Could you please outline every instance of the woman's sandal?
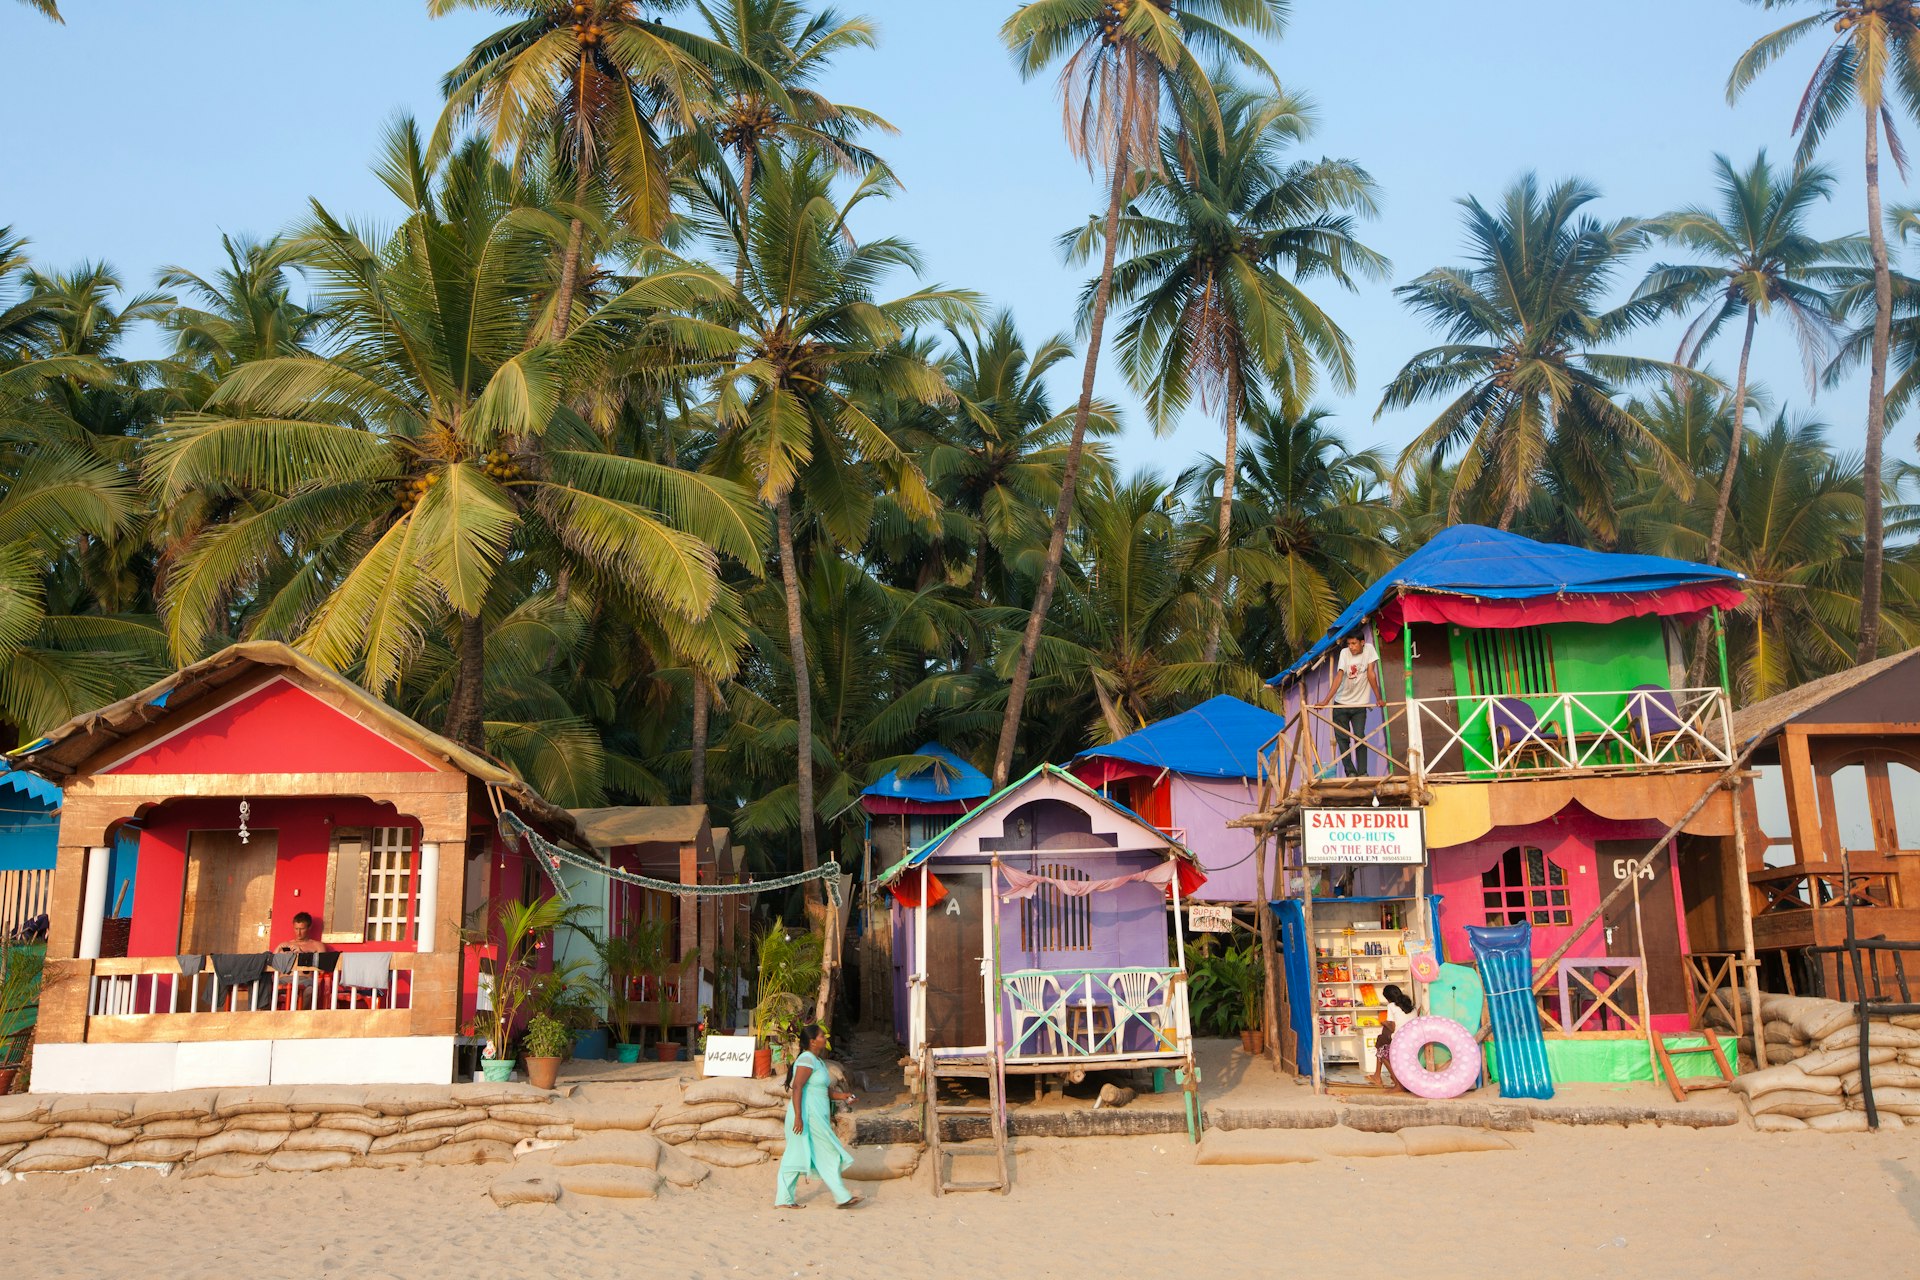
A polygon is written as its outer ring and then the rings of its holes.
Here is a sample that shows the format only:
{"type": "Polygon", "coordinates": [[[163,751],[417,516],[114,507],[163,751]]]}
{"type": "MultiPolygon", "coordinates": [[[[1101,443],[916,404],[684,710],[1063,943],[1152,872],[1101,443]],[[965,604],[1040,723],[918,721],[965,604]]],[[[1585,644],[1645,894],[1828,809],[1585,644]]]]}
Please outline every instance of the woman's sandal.
{"type": "Polygon", "coordinates": [[[838,1204],[836,1207],[840,1209],[846,1209],[851,1208],[863,1203],[864,1197],[857,1195],[853,1195],[848,1201],[838,1204]]]}

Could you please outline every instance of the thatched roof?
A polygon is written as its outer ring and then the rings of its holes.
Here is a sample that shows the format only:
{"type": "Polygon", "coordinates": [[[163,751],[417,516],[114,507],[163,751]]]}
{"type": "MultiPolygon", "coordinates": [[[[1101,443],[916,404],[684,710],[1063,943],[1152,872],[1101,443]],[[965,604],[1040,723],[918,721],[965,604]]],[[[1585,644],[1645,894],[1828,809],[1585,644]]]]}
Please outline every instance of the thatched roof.
{"type": "MultiPolygon", "coordinates": [[[[1757,737],[1769,736],[1832,700],[1919,658],[1920,647],[1882,658],[1867,664],[1831,674],[1741,709],[1733,717],[1734,741],[1743,744],[1757,737]]],[[[1920,667],[1909,678],[1920,679],[1920,667]]]]}
{"type": "Polygon", "coordinates": [[[707,819],[706,806],[686,805],[682,806],[621,806],[569,810],[590,843],[602,852],[617,847],[649,843],[690,843],[696,840],[707,819]]]}
{"type": "Polygon", "coordinates": [[[568,839],[580,839],[578,828],[568,811],[548,802],[505,765],[430,730],[332,670],[280,642],[256,641],[232,645],[130,696],[74,718],[11,754],[19,765],[61,784],[72,778],[86,761],[152,724],[267,669],[287,673],[298,684],[321,688],[352,705],[354,717],[424,758],[444,764],[510,796],[532,816],[553,826],[568,839]]]}

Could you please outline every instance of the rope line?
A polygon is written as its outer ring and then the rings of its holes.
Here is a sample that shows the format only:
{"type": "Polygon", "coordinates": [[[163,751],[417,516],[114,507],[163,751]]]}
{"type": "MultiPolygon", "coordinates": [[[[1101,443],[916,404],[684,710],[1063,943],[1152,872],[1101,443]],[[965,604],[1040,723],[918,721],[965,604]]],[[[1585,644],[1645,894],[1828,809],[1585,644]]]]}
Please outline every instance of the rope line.
{"type": "Polygon", "coordinates": [[[834,905],[841,905],[839,864],[829,861],[814,869],[774,879],[738,884],[699,885],[658,879],[606,865],[577,851],[553,844],[535,831],[511,811],[502,811],[502,825],[526,843],[563,897],[571,898],[557,873],[562,865],[597,874],[622,883],[684,897],[707,898],[758,894],[791,888],[817,880],[824,880],[834,905]]]}

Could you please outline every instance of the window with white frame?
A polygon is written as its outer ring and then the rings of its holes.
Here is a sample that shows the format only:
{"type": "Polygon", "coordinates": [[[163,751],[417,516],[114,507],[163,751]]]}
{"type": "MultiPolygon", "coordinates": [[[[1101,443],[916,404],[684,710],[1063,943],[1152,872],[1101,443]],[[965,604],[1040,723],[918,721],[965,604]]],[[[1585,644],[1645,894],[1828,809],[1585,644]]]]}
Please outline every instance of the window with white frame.
{"type": "Polygon", "coordinates": [[[399,942],[409,938],[413,919],[413,882],[414,866],[413,831],[411,827],[381,827],[375,829],[368,858],[365,940],[399,942]]]}

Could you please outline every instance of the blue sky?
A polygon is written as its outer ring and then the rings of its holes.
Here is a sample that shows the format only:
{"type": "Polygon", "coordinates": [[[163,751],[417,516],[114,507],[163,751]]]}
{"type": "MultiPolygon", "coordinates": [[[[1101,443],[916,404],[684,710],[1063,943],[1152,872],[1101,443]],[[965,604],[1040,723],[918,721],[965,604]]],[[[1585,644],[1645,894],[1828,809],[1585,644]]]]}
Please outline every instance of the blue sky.
{"type": "MultiPolygon", "coordinates": [[[[1461,256],[1457,198],[1470,193],[1490,201],[1521,171],[1584,176],[1602,188],[1604,215],[1648,214],[1711,198],[1709,165],[1716,150],[1743,162],[1762,146],[1786,161],[1792,108],[1817,52],[1811,46],[1771,70],[1736,109],[1724,101],[1725,73],[1740,50],[1783,17],[1733,0],[1612,0],[1596,5],[1541,4],[1538,0],[1296,0],[1287,38],[1265,50],[1286,84],[1316,100],[1323,125],[1308,151],[1352,158],[1369,168],[1384,189],[1384,208],[1363,238],[1394,261],[1392,280],[1323,299],[1354,339],[1360,370],[1355,391],[1322,396],[1351,442],[1398,448],[1428,420],[1416,410],[1373,420],[1382,384],[1433,336],[1392,297],[1391,286],[1461,256]]],[[[50,266],[104,257],[140,287],[165,263],[212,268],[221,232],[268,234],[296,220],[313,196],[339,213],[386,218],[393,207],[367,171],[383,123],[398,109],[433,118],[439,76],[500,19],[483,13],[429,21],[422,0],[176,0],[62,0],[64,28],[0,0],[0,36],[11,118],[0,213],[50,266]]],[[[845,59],[827,89],[836,97],[881,112],[902,132],[879,143],[905,187],[866,227],[912,240],[925,255],[928,279],[975,289],[1012,310],[1030,339],[1071,327],[1082,275],[1059,262],[1053,240],[1099,205],[1098,193],[1064,148],[1052,81],[1019,82],[997,37],[1003,1],[856,0],[841,6],[880,23],[881,48],[845,59]]],[[[1173,472],[1217,445],[1217,427],[1194,412],[1169,439],[1155,439],[1137,412],[1117,450],[1124,463],[1173,472]]],[[[1834,235],[1864,226],[1857,120],[1834,130],[1827,155],[1842,179],[1819,229],[1834,235]]],[[[1779,325],[1758,341],[1753,376],[1792,408],[1809,402],[1796,347],[1779,325]]],[[[1864,379],[1819,395],[1815,409],[1845,446],[1858,447],[1864,379]]],[[[1666,359],[1679,335],[1677,325],[1639,338],[1633,350],[1666,359]]],[[[1101,394],[1132,404],[1114,366],[1104,363],[1101,394]]],[[[1890,448],[1911,457],[1914,427],[1896,426],[1890,448]]],[[[1890,164],[1884,176],[1890,205],[1909,197],[1890,164]]],[[[1715,366],[1731,377],[1731,335],[1715,366]]],[[[1060,384],[1063,399],[1078,382],[1077,367],[1060,384]]]]}

